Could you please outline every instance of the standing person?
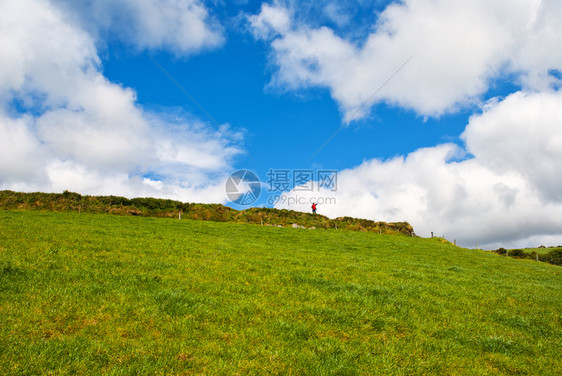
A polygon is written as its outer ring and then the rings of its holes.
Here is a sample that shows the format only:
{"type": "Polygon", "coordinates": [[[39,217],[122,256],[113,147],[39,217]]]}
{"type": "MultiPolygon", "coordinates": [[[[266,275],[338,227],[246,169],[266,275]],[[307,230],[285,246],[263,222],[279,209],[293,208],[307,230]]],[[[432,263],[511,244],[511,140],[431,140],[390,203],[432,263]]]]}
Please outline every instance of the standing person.
{"type": "Polygon", "coordinates": [[[313,202],[311,207],[312,209],[313,214],[316,214],[317,207],[317,203],[315,203],[313,202]]]}

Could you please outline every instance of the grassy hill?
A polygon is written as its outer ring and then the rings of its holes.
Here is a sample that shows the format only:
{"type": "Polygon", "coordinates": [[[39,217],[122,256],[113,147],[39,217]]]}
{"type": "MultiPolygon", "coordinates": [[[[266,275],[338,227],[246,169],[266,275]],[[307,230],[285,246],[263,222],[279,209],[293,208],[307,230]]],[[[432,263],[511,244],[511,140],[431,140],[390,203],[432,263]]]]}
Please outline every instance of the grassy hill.
{"type": "Polygon", "coordinates": [[[518,259],[528,259],[540,261],[562,266],[562,247],[550,247],[548,248],[544,247],[542,248],[537,248],[515,249],[506,250],[505,248],[500,248],[494,251],[495,253],[500,255],[507,256],[518,259]]]}
{"type": "Polygon", "coordinates": [[[89,213],[106,213],[129,216],[141,216],[189,219],[222,222],[249,223],[283,227],[292,226],[311,228],[334,229],[338,228],[356,231],[364,231],[390,234],[397,233],[414,236],[414,231],[412,226],[406,222],[389,223],[346,217],[331,219],[323,215],[267,208],[251,208],[239,211],[223,205],[213,204],[185,203],[168,199],[144,198],[135,198],[131,199],[117,196],[86,196],[67,191],[61,194],[53,193],[24,193],[5,190],[0,192],[0,208],[12,210],[31,210],[68,212],[73,211],[89,213]]]}
{"type": "Polygon", "coordinates": [[[534,252],[540,254],[546,254],[551,252],[554,250],[561,250],[562,248],[562,246],[555,246],[557,247],[552,246],[551,247],[533,248],[526,248],[521,251],[523,251],[530,254],[534,252]]]}
{"type": "Polygon", "coordinates": [[[459,248],[437,239],[426,239],[396,234],[328,230],[318,231],[246,224],[68,212],[0,211],[0,369],[4,375],[81,374],[143,375],[445,375],[562,374],[562,269],[558,266],[459,248]]]}

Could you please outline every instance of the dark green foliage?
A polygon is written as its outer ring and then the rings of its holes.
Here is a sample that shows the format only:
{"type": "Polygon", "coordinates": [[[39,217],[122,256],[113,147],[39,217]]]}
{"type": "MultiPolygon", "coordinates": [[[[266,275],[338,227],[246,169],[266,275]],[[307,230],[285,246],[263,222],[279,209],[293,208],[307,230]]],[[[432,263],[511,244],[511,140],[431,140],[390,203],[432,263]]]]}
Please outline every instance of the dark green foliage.
{"type": "Polygon", "coordinates": [[[505,255],[507,251],[506,249],[502,247],[502,248],[497,249],[495,252],[496,253],[500,255],[505,255]]]}
{"type": "Polygon", "coordinates": [[[509,253],[510,256],[516,258],[526,258],[527,256],[527,255],[523,250],[519,249],[512,249],[514,250],[510,250],[509,253]]]}
{"type": "Polygon", "coordinates": [[[539,260],[542,261],[547,262],[551,264],[558,265],[562,265],[562,248],[552,249],[549,253],[539,255],[539,260]]]}

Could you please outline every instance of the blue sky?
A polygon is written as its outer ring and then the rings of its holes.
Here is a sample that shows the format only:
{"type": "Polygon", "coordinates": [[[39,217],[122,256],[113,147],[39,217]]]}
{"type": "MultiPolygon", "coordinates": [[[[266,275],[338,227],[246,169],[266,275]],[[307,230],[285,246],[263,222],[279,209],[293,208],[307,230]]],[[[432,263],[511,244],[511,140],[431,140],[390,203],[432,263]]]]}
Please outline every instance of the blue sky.
{"type": "MultiPolygon", "coordinates": [[[[327,88],[309,88],[295,92],[285,92],[268,87],[274,69],[268,59],[270,51],[266,43],[257,42],[242,29],[248,26],[240,20],[228,35],[228,39],[221,48],[193,56],[179,58],[168,52],[136,54],[118,42],[108,45],[103,63],[104,73],[110,80],[135,90],[140,104],[146,108],[161,109],[165,107],[175,107],[208,122],[229,123],[234,129],[246,132],[243,146],[246,152],[235,159],[234,167],[251,169],[264,179],[269,169],[327,168],[340,170],[361,164],[365,160],[376,158],[384,159],[409,153],[421,147],[428,147],[445,142],[463,143],[459,138],[473,112],[478,110],[478,106],[436,118],[426,118],[406,109],[382,103],[373,108],[368,119],[358,118],[352,125],[346,126],[321,150],[322,145],[342,126],[342,115],[327,88]],[[178,83],[194,97],[205,112],[196,104],[155,64],[155,59],[178,83]]],[[[232,4],[216,10],[218,14],[239,15],[244,11],[249,15],[260,12],[255,2],[252,6],[232,4]]],[[[369,13],[371,25],[376,18],[375,7],[363,7],[362,19],[369,13]]],[[[500,82],[492,95],[508,93],[502,88],[506,83],[500,82]]],[[[369,19],[361,21],[369,25],[369,19]]],[[[366,28],[362,23],[359,28],[366,28]]]]}
{"type": "MultiPolygon", "coordinates": [[[[0,5],[0,102],[0,189],[58,192],[67,189],[85,194],[167,197],[184,201],[229,203],[223,187],[229,174],[238,169],[252,169],[265,183],[269,169],[329,169],[338,170],[338,191],[323,190],[274,192],[288,199],[274,206],[308,212],[311,201],[324,200],[318,211],[331,217],[346,215],[388,221],[410,221],[420,235],[427,236],[432,231],[468,246],[529,246],[562,244],[562,179],[558,177],[562,162],[562,99],[560,93],[562,59],[557,37],[562,31],[562,7],[555,1],[457,1],[432,0],[378,1],[285,1],[121,0],[117,1],[7,0],[0,5]]],[[[264,184],[264,193],[254,205],[266,205],[270,196],[264,184]]]]}

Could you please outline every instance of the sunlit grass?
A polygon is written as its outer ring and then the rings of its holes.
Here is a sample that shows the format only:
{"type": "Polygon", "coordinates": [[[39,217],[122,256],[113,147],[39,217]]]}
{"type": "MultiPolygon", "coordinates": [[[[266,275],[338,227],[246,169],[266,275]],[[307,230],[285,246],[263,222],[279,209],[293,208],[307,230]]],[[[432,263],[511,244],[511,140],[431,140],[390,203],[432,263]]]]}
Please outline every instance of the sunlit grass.
{"type": "Polygon", "coordinates": [[[562,284],[561,267],[528,260],[516,260],[484,252],[462,249],[436,240],[394,235],[328,230],[309,230],[210,222],[70,213],[14,212],[0,211],[0,368],[3,374],[186,374],[389,375],[462,374],[467,375],[520,374],[562,374],[562,284]]]}
{"type": "Polygon", "coordinates": [[[535,252],[539,254],[545,254],[550,252],[556,249],[558,249],[562,248],[562,247],[547,247],[543,248],[524,248],[523,251],[527,253],[535,252]]]}

